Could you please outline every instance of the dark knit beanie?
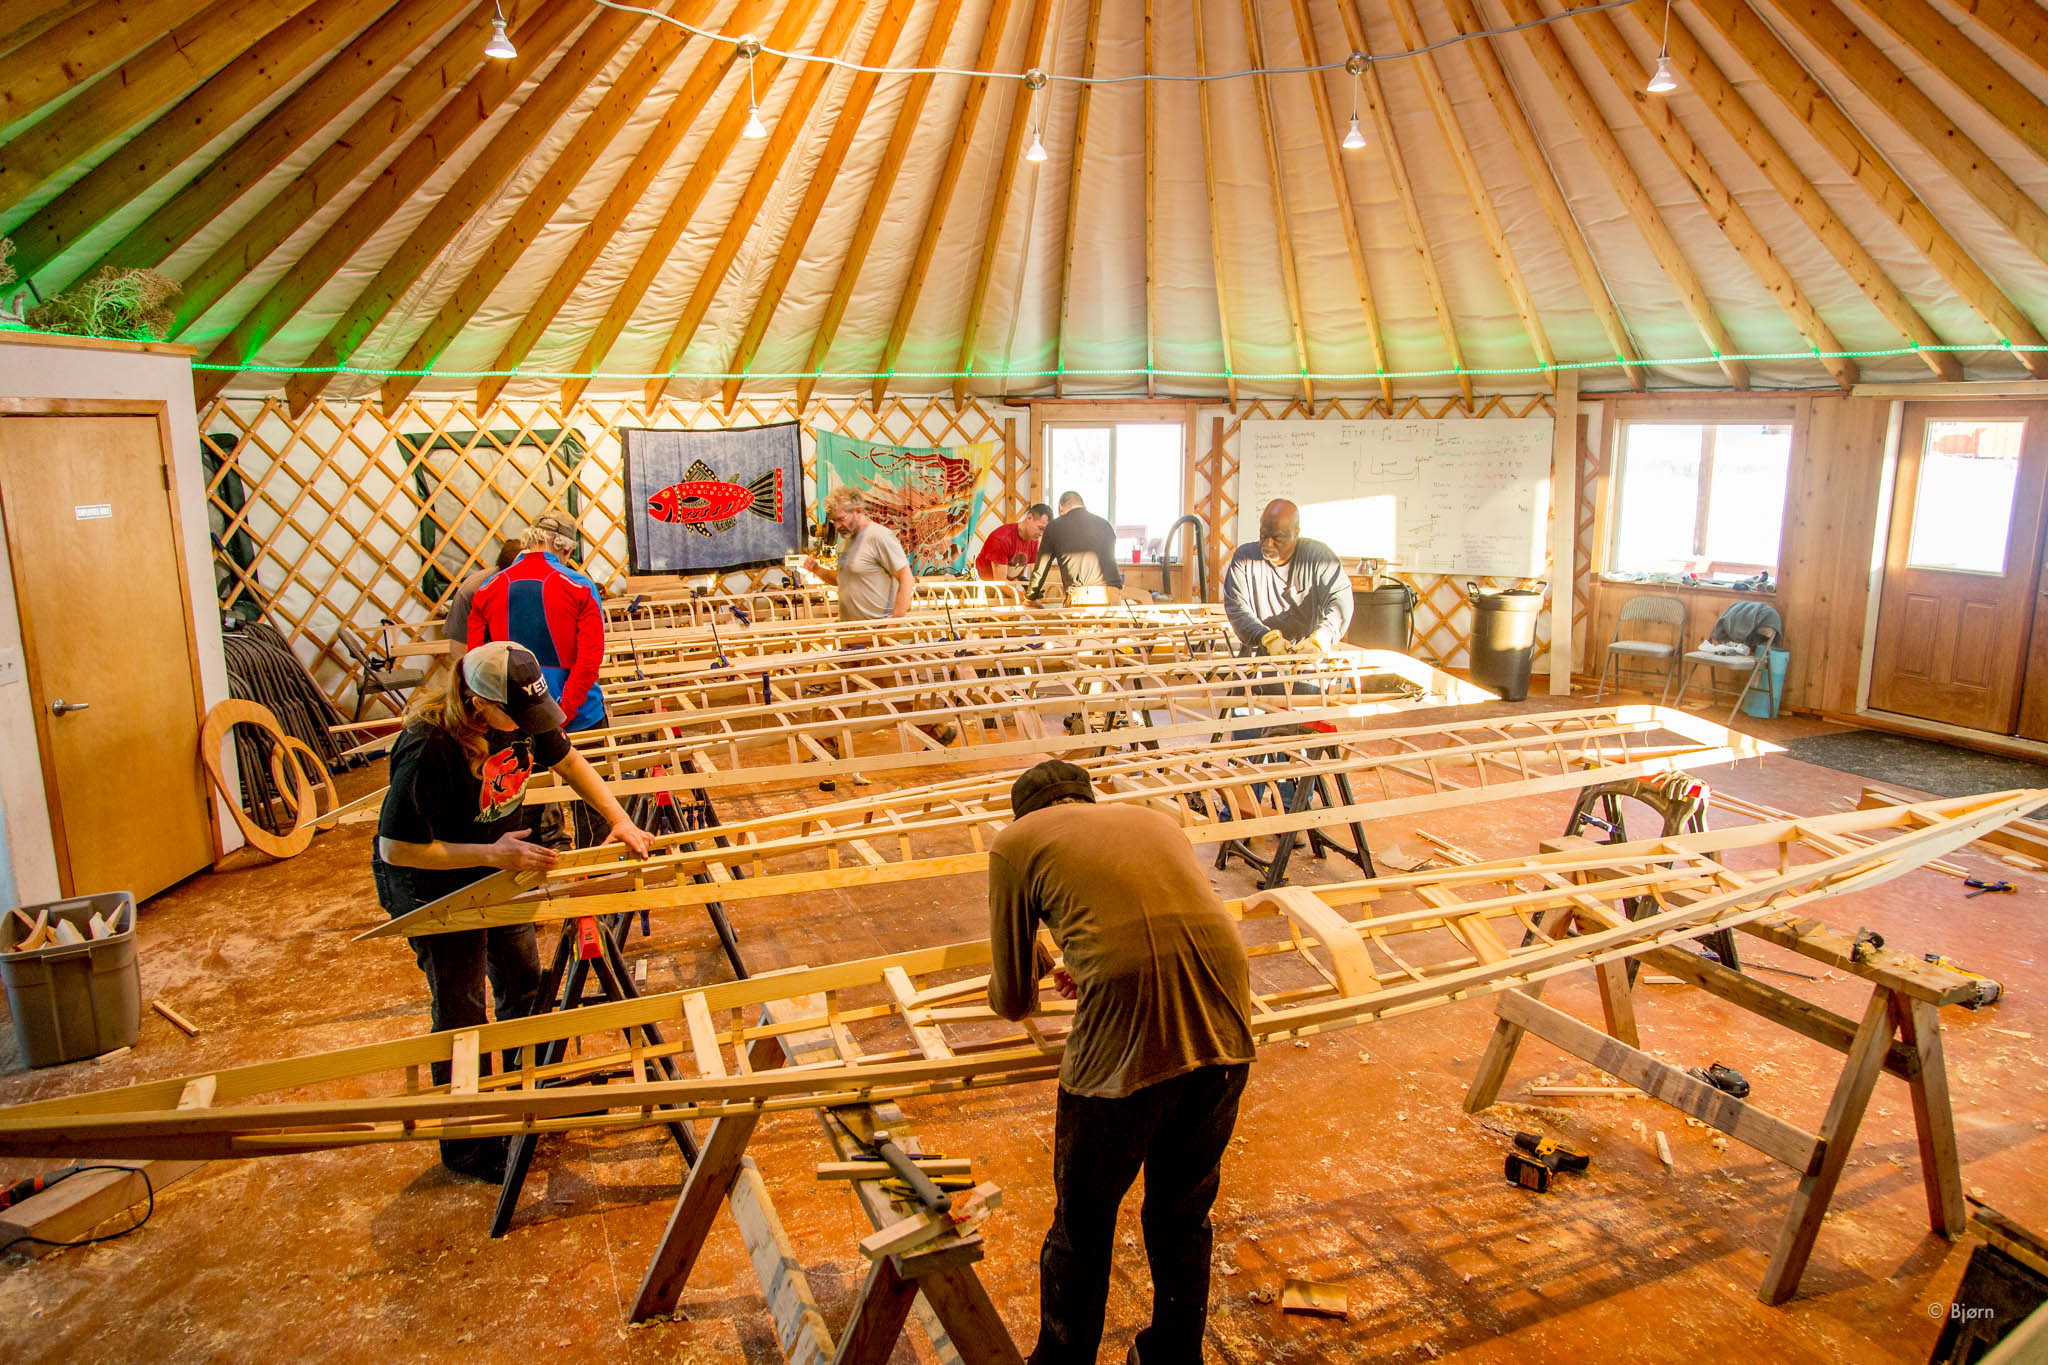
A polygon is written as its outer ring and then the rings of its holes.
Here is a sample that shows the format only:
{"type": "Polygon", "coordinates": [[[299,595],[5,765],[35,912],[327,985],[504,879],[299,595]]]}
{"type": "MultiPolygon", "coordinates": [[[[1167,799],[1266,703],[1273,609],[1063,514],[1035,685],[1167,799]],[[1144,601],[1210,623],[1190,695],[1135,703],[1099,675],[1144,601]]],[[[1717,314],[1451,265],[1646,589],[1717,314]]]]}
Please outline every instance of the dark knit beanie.
{"type": "Polygon", "coordinates": [[[1088,772],[1077,765],[1052,758],[1032,767],[1018,777],[1011,788],[1010,799],[1014,818],[1021,818],[1060,799],[1075,798],[1092,803],[1095,799],[1088,772]]]}

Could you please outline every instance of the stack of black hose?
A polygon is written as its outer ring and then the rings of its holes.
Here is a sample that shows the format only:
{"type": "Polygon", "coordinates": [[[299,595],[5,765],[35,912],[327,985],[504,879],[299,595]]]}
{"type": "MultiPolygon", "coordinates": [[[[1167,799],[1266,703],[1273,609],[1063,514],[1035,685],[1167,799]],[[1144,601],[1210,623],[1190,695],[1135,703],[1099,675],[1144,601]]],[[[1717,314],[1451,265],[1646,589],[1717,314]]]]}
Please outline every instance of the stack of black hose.
{"type": "MultiPolygon", "coordinates": [[[[273,713],[281,729],[308,745],[333,770],[343,748],[330,732],[344,717],[322,691],[276,629],[267,622],[225,621],[222,639],[231,696],[261,704],[273,713]]],[[[238,726],[233,730],[246,810],[273,832],[289,828],[296,816],[277,789],[271,770],[271,740],[252,726],[238,726]]]]}

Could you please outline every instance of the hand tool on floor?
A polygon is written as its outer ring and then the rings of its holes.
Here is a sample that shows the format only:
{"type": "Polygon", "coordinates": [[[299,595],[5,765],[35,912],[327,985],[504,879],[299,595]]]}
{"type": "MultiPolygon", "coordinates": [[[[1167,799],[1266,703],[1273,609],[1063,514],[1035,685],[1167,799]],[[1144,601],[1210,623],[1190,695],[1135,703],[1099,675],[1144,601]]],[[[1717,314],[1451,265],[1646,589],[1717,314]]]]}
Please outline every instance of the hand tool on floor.
{"type": "Polygon", "coordinates": [[[1738,1099],[1746,1098],[1751,1092],[1751,1085],[1739,1071],[1716,1062],[1705,1068],[1689,1068],[1688,1075],[1738,1099]]]}
{"type": "Polygon", "coordinates": [[[1995,1003],[2002,994],[2002,984],[1995,979],[1965,969],[1946,956],[1935,953],[1926,953],[1923,958],[1927,962],[1971,979],[1977,992],[1973,997],[1960,1002],[1964,1008],[1974,1010],[1995,1003]]]}
{"type": "Polygon", "coordinates": [[[79,1166],[73,1165],[24,1177],[0,1189],[0,1210],[7,1209],[78,1172],[79,1166]]]}
{"type": "Polygon", "coordinates": [[[1548,1192],[1553,1174],[1561,1171],[1584,1173],[1590,1164],[1590,1154],[1554,1139],[1528,1132],[1518,1132],[1513,1135],[1515,1149],[1506,1156],[1505,1174],[1509,1183],[1537,1192],[1548,1192]]]}
{"type": "Polygon", "coordinates": [[[1965,898],[1971,898],[1988,893],[2016,893],[2017,889],[2011,882],[2003,880],[1993,881],[1973,877],[1965,879],[1964,885],[1974,889],[1966,892],[1965,898]]]}

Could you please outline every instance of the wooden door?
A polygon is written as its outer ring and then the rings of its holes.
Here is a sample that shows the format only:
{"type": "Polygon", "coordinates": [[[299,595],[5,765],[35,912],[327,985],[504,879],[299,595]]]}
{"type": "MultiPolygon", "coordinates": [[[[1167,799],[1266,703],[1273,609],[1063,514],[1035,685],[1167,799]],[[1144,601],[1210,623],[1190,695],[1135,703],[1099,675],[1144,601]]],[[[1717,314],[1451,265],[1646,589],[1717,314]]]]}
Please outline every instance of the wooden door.
{"type": "Polygon", "coordinates": [[[61,886],[66,895],[128,890],[141,900],[207,865],[213,856],[210,805],[198,759],[199,708],[190,618],[160,422],[155,415],[0,415],[0,494],[61,886]]]}
{"type": "Polygon", "coordinates": [[[2039,403],[1943,403],[1906,406],[1873,658],[1870,706],[1877,709],[2006,735],[2016,731],[2029,650],[2041,553],[2044,489],[2048,489],[2048,417],[2039,403]]]}

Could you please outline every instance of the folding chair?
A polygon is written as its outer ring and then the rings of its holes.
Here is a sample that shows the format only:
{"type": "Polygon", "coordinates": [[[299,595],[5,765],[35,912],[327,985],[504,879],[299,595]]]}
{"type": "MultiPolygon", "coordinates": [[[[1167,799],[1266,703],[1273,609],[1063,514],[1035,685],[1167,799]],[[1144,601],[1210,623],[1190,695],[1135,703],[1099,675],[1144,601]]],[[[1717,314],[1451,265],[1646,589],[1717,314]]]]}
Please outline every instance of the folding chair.
{"type": "MultiPolygon", "coordinates": [[[[339,627],[339,639],[358,670],[356,687],[357,701],[353,721],[361,721],[363,708],[371,696],[380,694],[398,699],[425,680],[425,670],[417,668],[399,668],[391,658],[380,655],[364,642],[351,626],[344,622],[339,627]]],[[[404,711],[401,700],[394,703],[399,711],[404,711]]]]}
{"type": "MultiPolygon", "coordinates": [[[[1759,690],[1766,696],[1770,695],[1772,650],[1783,628],[1775,611],[1770,611],[1771,624],[1758,625],[1745,639],[1750,651],[1745,655],[1726,654],[1704,649],[1688,651],[1683,656],[1686,667],[1673,705],[1681,707],[1692,677],[1700,666],[1707,666],[1711,702],[1718,701],[1719,693],[1718,677],[1722,671],[1741,671],[1744,679],[1727,716],[1730,724],[1752,690],[1759,690]]],[[[1717,622],[1716,635],[1724,635],[1717,622]]],[[[1728,613],[1724,612],[1721,620],[1726,621],[1728,613]]]]}
{"type": "Polygon", "coordinates": [[[1658,594],[1640,594],[1625,601],[1618,615],[1613,637],[1606,649],[1595,701],[1602,697],[1611,668],[1618,688],[1628,672],[1647,674],[1654,672],[1648,665],[1662,661],[1663,680],[1660,701],[1668,700],[1673,683],[1677,680],[1678,655],[1681,647],[1686,614],[1683,602],[1674,596],[1658,594]],[[1670,628],[1671,637],[1668,643],[1653,639],[1623,636],[1624,628],[1631,622],[1670,628]],[[1631,661],[1640,661],[1645,667],[1630,668],[1631,661]]]}

